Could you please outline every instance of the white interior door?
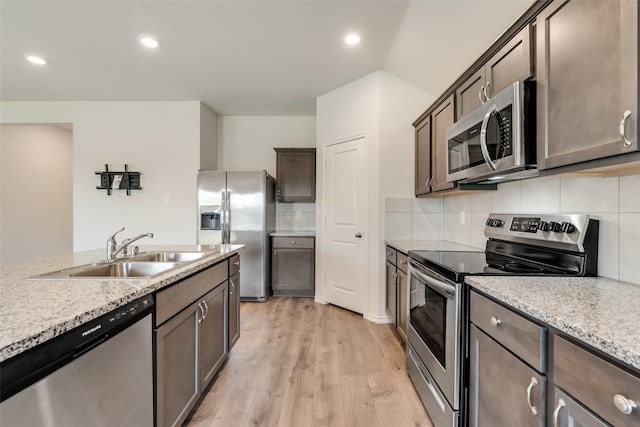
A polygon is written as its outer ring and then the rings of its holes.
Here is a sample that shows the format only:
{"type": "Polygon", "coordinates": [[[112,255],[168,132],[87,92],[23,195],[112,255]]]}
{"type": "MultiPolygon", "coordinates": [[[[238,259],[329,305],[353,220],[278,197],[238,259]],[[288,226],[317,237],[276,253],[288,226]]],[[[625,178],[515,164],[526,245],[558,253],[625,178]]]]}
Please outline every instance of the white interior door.
{"type": "Polygon", "coordinates": [[[323,187],[325,208],[324,249],[327,301],[331,303],[362,314],[366,305],[366,266],[365,203],[366,199],[365,152],[364,137],[351,140],[326,146],[324,156],[326,160],[323,187]]]}

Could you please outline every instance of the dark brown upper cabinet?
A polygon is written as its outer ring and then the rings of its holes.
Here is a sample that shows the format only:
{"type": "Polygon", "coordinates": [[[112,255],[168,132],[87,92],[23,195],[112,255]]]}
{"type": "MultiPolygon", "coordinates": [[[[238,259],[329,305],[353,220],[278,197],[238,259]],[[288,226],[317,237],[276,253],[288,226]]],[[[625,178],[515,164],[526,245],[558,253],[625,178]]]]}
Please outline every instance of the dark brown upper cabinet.
{"type": "Polygon", "coordinates": [[[274,148],[277,154],[277,169],[276,173],[277,189],[277,201],[288,203],[302,203],[315,202],[316,172],[316,148],[274,148]]]}
{"type": "Polygon", "coordinates": [[[532,56],[533,51],[531,41],[531,29],[528,24],[483,65],[479,70],[460,85],[456,90],[457,118],[460,118],[491,98],[495,94],[517,81],[526,80],[534,75],[532,56]]]}
{"type": "Polygon", "coordinates": [[[537,41],[536,45],[537,79],[537,157],[538,169],[548,169],[637,151],[638,61],[638,2],[625,0],[589,1],[579,1],[555,0],[537,16],[537,41]]]}
{"type": "Polygon", "coordinates": [[[452,94],[441,104],[431,114],[432,127],[431,154],[431,176],[432,174],[431,189],[433,192],[451,189],[455,187],[455,182],[447,182],[447,174],[446,165],[447,147],[446,132],[447,128],[453,124],[455,119],[454,100],[454,95],[452,94]]]}
{"type": "Polygon", "coordinates": [[[431,192],[431,116],[429,115],[415,126],[415,157],[416,161],[415,166],[415,195],[418,196],[427,194],[431,192]]]}

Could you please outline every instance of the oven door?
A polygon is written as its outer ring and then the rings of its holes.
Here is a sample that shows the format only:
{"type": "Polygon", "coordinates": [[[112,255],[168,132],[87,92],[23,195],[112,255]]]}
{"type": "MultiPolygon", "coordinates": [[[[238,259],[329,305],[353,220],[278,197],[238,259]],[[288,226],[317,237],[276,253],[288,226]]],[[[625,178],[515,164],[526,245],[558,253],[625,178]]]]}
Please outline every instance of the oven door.
{"type": "Polygon", "coordinates": [[[410,294],[410,306],[407,333],[407,338],[453,410],[460,410],[460,382],[462,357],[461,353],[462,333],[462,284],[456,284],[445,279],[410,259],[409,268],[410,294]]]}

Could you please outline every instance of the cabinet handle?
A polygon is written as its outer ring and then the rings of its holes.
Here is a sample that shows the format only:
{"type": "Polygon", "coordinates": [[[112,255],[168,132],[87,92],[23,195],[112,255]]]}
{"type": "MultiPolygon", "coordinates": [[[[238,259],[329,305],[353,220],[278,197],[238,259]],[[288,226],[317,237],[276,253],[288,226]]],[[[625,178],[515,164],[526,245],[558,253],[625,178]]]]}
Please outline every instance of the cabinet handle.
{"type": "Polygon", "coordinates": [[[485,100],[483,100],[483,92],[485,88],[484,84],[480,89],[478,94],[481,104],[483,104],[487,101],[485,100]]]}
{"type": "Polygon", "coordinates": [[[237,261],[233,262],[233,265],[237,267],[240,265],[240,261],[239,260],[235,260],[237,261]]]}
{"type": "Polygon", "coordinates": [[[232,287],[232,289],[230,291],[230,295],[233,295],[233,293],[235,289],[235,285],[233,279],[230,279],[230,283],[232,287]]]}
{"type": "Polygon", "coordinates": [[[198,317],[198,323],[201,323],[205,316],[204,315],[204,309],[201,302],[199,302],[198,305],[198,307],[201,313],[201,316],[198,317]]]}
{"type": "Polygon", "coordinates": [[[485,102],[489,101],[490,97],[490,83],[491,82],[487,81],[485,87],[484,85],[482,90],[486,101],[485,102]]]}
{"type": "Polygon", "coordinates": [[[203,298],[202,303],[204,306],[205,312],[204,310],[204,315],[202,319],[203,321],[208,315],[208,310],[209,312],[208,306],[205,300],[203,298]]]}
{"type": "Polygon", "coordinates": [[[403,265],[407,264],[407,261],[403,260],[402,261],[401,259],[400,264],[403,265]]]}
{"type": "Polygon", "coordinates": [[[527,394],[527,402],[530,409],[532,415],[537,415],[537,409],[532,405],[531,400],[531,392],[532,388],[538,384],[537,380],[533,377],[531,377],[531,381],[529,385],[526,390],[527,394]]]}
{"type": "Polygon", "coordinates": [[[386,256],[389,257],[391,257],[393,254],[394,253],[388,252],[387,252],[386,256]]]}
{"type": "Polygon", "coordinates": [[[293,240],[292,239],[291,244],[296,244],[296,242],[297,241],[293,240]]]}
{"type": "Polygon", "coordinates": [[[630,147],[632,143],[631,142],[626,136],[625,129],[625,125],[628,120],[631,116],[632,114],[630,110],[626,110],[623,115],[623,118],[620,123],[619,127],[619,131],[621,139],[622,139],[623,147],[626,148],[630,147]]]}
{"type": "Polygon", "coordinates": [[[613,397],[613,401],[617,409],[624,414],[627,415],[631,414],[638,406],[636,402],[630,399],[629,399],[622,395],[617,394],[613,397]]]}
{"type": "Polygon", "coordinates": [[[491,325],[495,327],[496,327],[503,323],[502,322],[501,319],[497,318],[493,316],[491,316],[490,321],[491,325]]]}
{"type": "Polygon", "coordinates": [[[273,254],[274,258],[277,258],[277,249],[274,249],[274,256],[273,254]]]}
{"type": "Polygon", "coordinates": [[[559,413],[562,408],[566,406],[566,402],[561,398],[560,398],[556,407],[553,413],[553,425],[554,427],[558,427],[558,421],[559,413]]]}

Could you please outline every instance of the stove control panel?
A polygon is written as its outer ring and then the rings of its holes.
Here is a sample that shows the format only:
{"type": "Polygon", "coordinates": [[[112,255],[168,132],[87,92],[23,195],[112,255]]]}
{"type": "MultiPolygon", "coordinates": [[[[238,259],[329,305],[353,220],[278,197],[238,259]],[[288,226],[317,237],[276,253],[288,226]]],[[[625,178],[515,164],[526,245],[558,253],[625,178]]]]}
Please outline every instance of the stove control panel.
{"type": "Polygon", "coordinates": [[[517,241],[530,244],[574,250],[582,248],[584,240],[590,224],[597,229],[597,220],[582,214],[536,214],[532,215],[522,214],[490,214],[486,222],[485,236],[491,239],[507,241],[517,241]]]}

